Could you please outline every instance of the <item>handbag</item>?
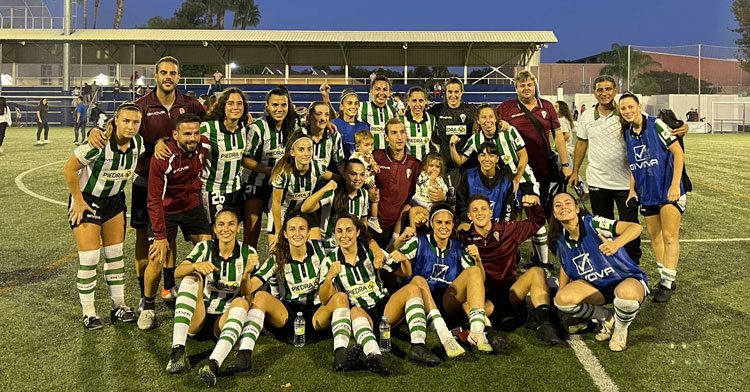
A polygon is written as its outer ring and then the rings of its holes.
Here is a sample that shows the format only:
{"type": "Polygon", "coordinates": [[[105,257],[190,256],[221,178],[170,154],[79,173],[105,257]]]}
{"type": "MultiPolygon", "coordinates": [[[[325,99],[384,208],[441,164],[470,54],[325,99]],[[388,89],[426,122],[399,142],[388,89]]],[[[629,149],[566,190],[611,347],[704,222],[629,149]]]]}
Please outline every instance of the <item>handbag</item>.
{"type": "MultiPolygon", "coordinates": [[[[678,119],[677,117],[671,109],[660,109],[658,117],[668,126],[672,129],[676,129],[681,127],[685,124],[683,121],[678,119]]],[[[682,181],[684,190],[687,192],[692,192],[692,182],[688,176],[685,165],[683,161],[682,181]]],[[[684,137],[678,137],[677,139],[684,153],[685,150],[684,143],[684,137]]]]}
{"type": "Polygon", "coordinates": [[[542,125],[539,121],[523,104],[519,102],[519,106],[538,132],[546,147],[547,153],[548,180],[552,183],[557,183],[564,182],[564,177],[558,162],[559,162],[559,158],[558,154],[552,150],[549,140],[546,136],[542,125]]]}

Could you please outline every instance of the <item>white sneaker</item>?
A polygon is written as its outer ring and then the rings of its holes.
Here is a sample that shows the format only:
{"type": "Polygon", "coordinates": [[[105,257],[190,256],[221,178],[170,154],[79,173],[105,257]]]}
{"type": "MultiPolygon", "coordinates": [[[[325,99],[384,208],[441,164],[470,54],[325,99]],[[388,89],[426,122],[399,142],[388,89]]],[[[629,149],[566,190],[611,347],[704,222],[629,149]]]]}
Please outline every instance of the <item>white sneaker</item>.
{"type": "Polygon", "coordinates": [[[601,329],[599,331],[595,336],[595,340],[600,342],[609,340],[612,336],[612,330],[614,329],[614,325],[615,321],[614,316],[611,316],[609,320],[601,321],[600,322],[601,329]]]}
{"type": "Polygon", "coordinates": [[[35,144],[37,145],[41,145],[45,143],[44,142],[40,140],[37,140],[35,144]]]}
{"type": "Polygon", "coordinates": [[[368,223],[368,227],[372,229],[374,231],[378,233],[382,233],[382,229],[380,225],[377,217],[368,217],[367,221],[368,223]]]}
{"type": "Polygon", "coordinates": [[[448,358],[455,358],[465,353],[465,349],[459,344],[453,336],[449,336],[443,344],[448,358]]]}
{"type": "Polygon", "coordinates": [[[157,324],[154,310],[143,310],[140,315],[137,322],[138,328],[142,330],[148,330],[156,328],[157,324]]]}
{"type": "Polygon", "coordinates": [[[478,350],[485,353],[489,353],[493,352],[492,346],[490,345],[488,341],[485,333],[477,334],[472,332],[467,336],[467,341],[476,346],[478,350]]]}
{"type": "Polygon", "coordinates": [[[43,143],[46,144],[52,143],[52,141],[48,139],[46,141],[45,139],[43,143]]]}
{"type": "Polygon", "coordinates": [[[627,328],[614,328],[614,332],[612,334],[609,344],[609,349],[614,352],[619,352],[624,351],[627,347],[627,336],[628,332],[627,328]]]}

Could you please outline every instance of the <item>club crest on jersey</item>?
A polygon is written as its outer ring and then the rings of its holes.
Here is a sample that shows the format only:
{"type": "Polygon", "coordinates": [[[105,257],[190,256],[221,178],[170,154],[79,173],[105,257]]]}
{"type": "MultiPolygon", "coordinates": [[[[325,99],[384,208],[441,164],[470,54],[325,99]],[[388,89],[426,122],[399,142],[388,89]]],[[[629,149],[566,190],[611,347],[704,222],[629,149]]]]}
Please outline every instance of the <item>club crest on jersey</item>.
{"type": "Polygon", "coordinates": [[[179,108],[179,112],[180,114],[184,114],[185,113],[185,109],[183,108],[179,108]]]}
{"type": "Polygon", "coordinates": [[[465,115],[467,114],[462,114],[464,113],[460,114],[460,116],[459,116],[461,120],[461,122],[465,122],[467,116],[465,115]]]}
{"type": "Polygon", "coordinates": [[[500,233],[496,231],[493,234],[494,237],[496,241],[499,241],[500,237],[500,233]]]}
{"type": "Polygon", "coordinates": [[[547,115],[547,111],[543,110],[541,112],[543,118],[546,119],[547,115]]]}
{"type": "Polygon", "coordinates": [[[409,179],[410,178],[412,174],[412,170],[409,168],[407,168],[406,171],[407,179],[409,179]]]}
{"type": "Polygon", "coordinates": [[[508,155],[503,155],[502,157],[502,161],[506,164],[510,164],[512,160],[512,157],[508,155]]]}

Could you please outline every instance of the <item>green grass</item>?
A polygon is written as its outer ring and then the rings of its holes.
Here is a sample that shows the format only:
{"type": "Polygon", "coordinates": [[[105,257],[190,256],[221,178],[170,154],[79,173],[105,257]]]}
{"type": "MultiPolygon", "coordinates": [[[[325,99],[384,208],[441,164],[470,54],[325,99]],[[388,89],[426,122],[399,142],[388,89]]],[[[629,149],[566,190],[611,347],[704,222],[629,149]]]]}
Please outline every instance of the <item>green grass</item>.
{"type": "MultiPolygon", "coordinates": [[[[73,149],[71,128],[54,128],[51,132],[52,144],[35,147],[35,128],[9,128],[0,162],[0,230],[3,234],[0,249],[0,349],[4,362],[0,370],[0,386],[4,390],[199,390],[203,386],[195,375],[198,363],[209,355],[213,343],[189,341],[188,350],[193,368],[184,375],[168,376],[164,370],[171,344],[171,310],[158,300],[157,312],[162,325],[155,331],[140,332],[135,325],[109,325],[101,331],[85,331],[80,324],[80,308],[74,282],[77,257],[54,268],[44,268],[76,252],[64,207],[31,197],[19,190],[13,180],[22,172],[42,165],[68,159],[73,149]]],[[[749,335],[750,311],[746,294],[750,279],[745,273],[750,242],[723,243],[682,243],[678,290],[671,303],[662,306],[647,302],[630,329],[629,348],[625,353],[612,353],[589,334],[582,337],[620,390],[750,390],[750,383],[744,375],[750,359],[749,335]]],[[[586,391],[597,389],[569,347],[548,348],[539,342],[531,331],[521,327],[509,335],[519,348],[507,355],[491,356],[470,353],[458,360],[447,361],[437,368],[425,368],[403,360],[407,347],[405,327],[394,333],[394,352],[388,355],[395,374],[386,380],[364,371],[345,374],[333,373],[330,340],[297,349],[266,336],[260,338],[254,358],[254,368],[247,374],[219,379],[218,388],[269,391],[421,390],[431,387],[441,390],[557,390],[586,391]],[[291,382],[287,390],[280,386],[291,382]]],[[[681,235],[682,239],[749,237],[750,161],[746,158],[750,143],[748,135],[691,135],[686,138],[689,173],[698,182],[689,197],[681,235]]],[[[61,172],[62,162],[32,172],[23,181],[30,190],[63,203],[68,198],[61,172]]],[[[134,306],[139,296],[131,262],[127,262],[127,302],[134,306]]],[[[109,305],[105,283],[100,278],[96,306],[104,317],[109,305]]],[[[652,279],[656,276],[651,249],[644,243],[643,267],[652,279]]],[[[125,259],[132,259],[133,233],[126,237],[125,259]]],[[[427,346],[438,348],[437,338],[430,332],[427,346]]],[[[179,244],[179,256],[185,255],[191,246],[179,244]]]]}

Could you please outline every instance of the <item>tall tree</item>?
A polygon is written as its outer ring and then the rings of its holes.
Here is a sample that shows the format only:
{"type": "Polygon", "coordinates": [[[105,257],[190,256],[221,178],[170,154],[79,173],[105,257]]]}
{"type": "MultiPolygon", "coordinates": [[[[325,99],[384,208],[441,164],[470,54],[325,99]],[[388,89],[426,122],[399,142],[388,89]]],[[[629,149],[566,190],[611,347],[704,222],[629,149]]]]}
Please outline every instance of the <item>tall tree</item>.
{"type": "Polygon", "coordinates": [[[94,7],[93,24],[92,28],[96,30],[97,24],[98,9],[100,4],[100,0],[94,0],[94,7]]]}
{"type": "Polygon", "coordinates": [[[731,30],[741,36],[734,42],[740,47],[736,57],[741,63],[742,68],[746,71],[750,72],[750,0],[733,0],[732,9],[739,27],[731,30]]]}
{"type": "MultiPolygon", "coordinates": [[[[610,51],[602,53],[598,57],[599,62],[609,64],[600,70],[600,75],[608,75],[617,76],[623,81],[623,85],[627,87],[628,67],[630,65],[631,89],[636,90],[638,86],[644,87],[649,86],[649,89],[653,84],[645,80],[640,85],[638,82],[639,75],[643,73],[646,68],[656,66],[662,65],[655,61],[649,56],[639,51],[630,49],[630,64],[628,64],[628,46],[623,46],[613,43],[610,51]]],[[[646,92],[639,91],[641,94],[646,92]]]]}
{"type": "Polygon", "coordinates": [[[124,1],[126,0],[116,0],[116,7],[113,25],[113,29],[119,29],[121,24],[124,10],[124,1]]]}
{"type": "Polygon", "coordinates": [[[244,30],[249,26],[257,26],[260,22],[261,13],[253,0],[232,0],[230,9],[234,11],[234,15],[232,27],[233,30],[240,29],[244,30]]]}

